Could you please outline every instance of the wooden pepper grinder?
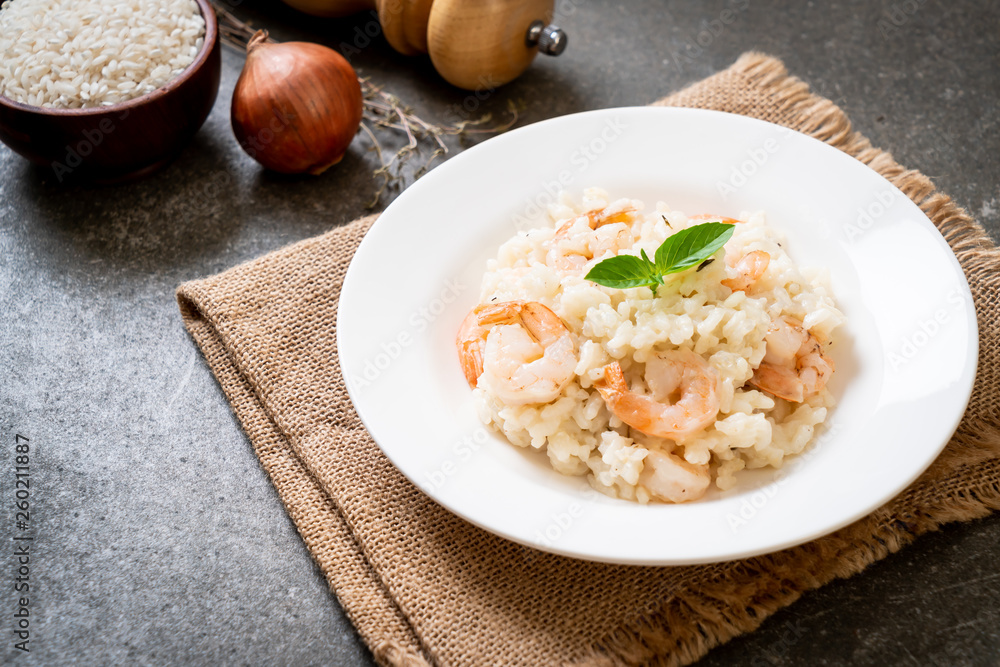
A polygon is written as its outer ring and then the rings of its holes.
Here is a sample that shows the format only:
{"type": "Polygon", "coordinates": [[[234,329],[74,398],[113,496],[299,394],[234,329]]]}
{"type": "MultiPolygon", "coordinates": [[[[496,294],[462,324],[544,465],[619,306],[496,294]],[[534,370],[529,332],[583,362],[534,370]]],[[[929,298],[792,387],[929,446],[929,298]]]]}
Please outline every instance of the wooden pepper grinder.
{"type": "Polygon", "coordinates": [[[376,9],[384,35],[393,48],[406,55],[428,53],[437,71],[451,84],[468,90],[491,89],[513,80],[529,66],[538,52],[558,56],[566,47],[567,37],[561,29],[550,24],[555,0],[283,0],[290,6],[313,15],[330,17],[347,15],[367,9],[376,9]]]}

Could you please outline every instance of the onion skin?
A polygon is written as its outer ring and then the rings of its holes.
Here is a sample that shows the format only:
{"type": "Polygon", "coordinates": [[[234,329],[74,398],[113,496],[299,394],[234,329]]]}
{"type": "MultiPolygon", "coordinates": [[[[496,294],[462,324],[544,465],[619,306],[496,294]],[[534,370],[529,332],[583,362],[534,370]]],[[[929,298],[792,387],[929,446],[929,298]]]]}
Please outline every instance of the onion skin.
{"type": "Polygon", "coordinates": [[[266,33],[260,32],[249,42],[247,59],[234,91],[231,110],[231,120],[234,133],[244,150],[266,168],[283,173],[308,173],[318,175],[341,160],[360,125],[363,107],[361,87],[353,68],[338,52],[321,45],[303,42],[265,43],[266,33]]]}

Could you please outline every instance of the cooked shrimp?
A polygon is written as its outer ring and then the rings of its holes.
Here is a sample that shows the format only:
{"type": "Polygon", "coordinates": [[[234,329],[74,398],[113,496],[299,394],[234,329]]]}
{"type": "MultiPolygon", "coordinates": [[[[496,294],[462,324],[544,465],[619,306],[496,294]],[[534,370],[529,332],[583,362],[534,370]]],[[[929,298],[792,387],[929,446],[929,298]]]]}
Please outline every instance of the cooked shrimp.
{"type": "Polygon", "coordinates": [[[717,374],[701,356],[689,350],[675,350],[658,353],[646,363],[645,380],[653,395],[636,394],[629,389],[620,366],[616,361],[604,367],[604,379],[594,383],[611,411],[626,424],[648,435],[677,440],[693,435],[713,422],[719,410],[720,403],[717,393],[717,374]],[[664,402],[677,395],[673,403],[664,402]]]}
{"type": "Polygon", "coordinates": [[[690,215],[689,220],[710,221],[719,221],[728,224],[740,224],[742,221],[732,218],[710,214],[704,213],[691,216],[690,215]]]}
{"type": "MultiPolygon", "coordinates": [[[[770,256],[767,252],[756,250],[748,253],[739,259],[734,261],[733,267],[738,272],[735,277],[722,280],[721,283],[734,291],[747,291],[762,277],[770,262],[770,256]]],[[[730,258],[727,254],[727,263],[730,258]]]]}
{"type": "Polygon", "coordinates": [[[620,250],[631,247],[634,241],[629,225],[636,210],[633,206],[627,205],[615,211],[607,212],[607,208],[592,211],[566,222],[556,231],[547,260],[549,264],[563,270],[574,271],[581,270],[589,260],[603,255],[610,251],[617,255],[620,250]],[[579,242],[566,247],[565,242],[570,236],[578,222],[585,219],[590,231],[584,238],[577,238],[579,242]]]}
{"type": "Polygon", "coordinates": [[[644,487],[654,497],[664,501],[678,503],[698,499],[704,495],[711,481],[710,470],[708,464],[694,465],[675,455],[651,449],[646,455],[643,468],[638,479],[638,484],[644,487]]]}
{"type": "Polygon", "coordinates": [[[606,207],[601,209],[588,211],[586,214],[590,222],[591,229],[596,229],[606,224],[619,223],[631,223],[636,209],[633,205],[629,204],[609,213],[606,207]]]}
{"type": "Polygon", "coordinates": [[[460,360],[467,380],[474,387],[481,383],[494,395],[509,405],[544,403],[556,398],[573,377],[577,360],[573,336],[555,313],[539,302],[511,301],[477,306],[466,318],[459,331],[457,342],[460,360]]]}
{"type": "Polygon", "coordinates": [[[460,363],[467,381],[472,388],[477,387],[478,379],[483,374],[483,349],[490,329],[480,324],[479,317],[482,312],[489,305],[481,304],[472,309],[465,318],[460,326],[456,339],[460,363]]]}
{"type": "Polygon", "coordinates": [[[835,369],[833,361],[824,355],[822,342],[798,321],[788,317],[783,317],[773,322],[765,338],[766,344],[765,356],[749,383],[760,389],[792,402],[802,402],[822,389],[835,369]]]}
{"type": "Polygon", "coordinates": [[[606,225],[620,223],[630,224],[633,220],[634,214],[636,211],[635,207],[631,205],[625,205],[611,212],[606,211],[609,207],[590,211],[578,217],[566,221],[557,231],[554,238],[563,238],[567,236],[572,227],[582,218],[586,218],[587,224],[591,230],[596,230],[606,225]]]}

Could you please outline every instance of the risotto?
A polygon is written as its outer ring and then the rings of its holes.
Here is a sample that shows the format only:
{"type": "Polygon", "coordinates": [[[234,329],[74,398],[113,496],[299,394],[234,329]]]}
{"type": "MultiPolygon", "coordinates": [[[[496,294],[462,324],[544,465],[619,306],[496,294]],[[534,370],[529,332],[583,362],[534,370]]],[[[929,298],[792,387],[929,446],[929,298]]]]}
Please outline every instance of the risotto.
{"type": "Polygon", "coordinates": [[[482,279],[480,303],[467,317],[457,338],[459,355],[482,421],[498,430],[514,445],[544,451],[554,469],[566,475],[587,476],[592,486],[607,495],[639,502],[682,502],[701,498],[713,481],[721,491],[733,487],[740,469],[778,467],[807,446],[835,403],[825,384],[834,369],[828,354],[835,329],[846,320],[833,302],[824,272],[798,267],[785,251],[783,235],[767,225],[764,213],[742,214],[739,221],[705,215],[688,216],[660,202],[648,214],[639,200],[611,200],[603,190],[591,189],[577,202],[564,193],[548,213],[548,225],[518,233],[501,246],[482,279]],[[669,236],[709,220],[734,223],[732,235],[721,250],[696,266],[666,278],[663,286],[617,289],[599,285],[584,277],[602,260],[619,255],[652,256],[669,236]]]}

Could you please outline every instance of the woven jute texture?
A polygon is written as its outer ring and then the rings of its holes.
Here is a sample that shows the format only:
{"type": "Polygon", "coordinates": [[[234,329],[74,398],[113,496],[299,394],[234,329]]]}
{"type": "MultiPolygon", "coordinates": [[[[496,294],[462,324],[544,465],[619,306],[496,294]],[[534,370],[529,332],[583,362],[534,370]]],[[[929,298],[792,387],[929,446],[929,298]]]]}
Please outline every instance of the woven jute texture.
{"type": "Polygon", "coordinates": [[[971,520],[1000,506],[1000,254],[979,226],[918,172],[905,170],[852,129],[844,113],[829,101],[813,95],[776,60],[751,52],[724,71],[657,103],[663,105],[708,108],[752,116],[805,132],[846,152],[886,177],[921,207],[951,245],[965,271],[975,299],[981,338],[978,376],[968,412],[943,454],[917,482],[872,515],[820,540],[770,555],[706,566],[655,568],[596,564],[550,555],[493,536],[444,511],[396,471],[366,433],[346,393],[335,346],[337,301],[348,262],[374,218],[364,218],[207,279],[183,284],[177,293],[185,324],[204,354],[302,536],[353,623],[382,665],[525,665],[586,664],[591,665],[686,664],[735,635],[753,630],[771,613],[836,577],[848,577],[945,522],[971,520]]]}

